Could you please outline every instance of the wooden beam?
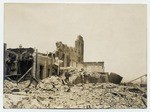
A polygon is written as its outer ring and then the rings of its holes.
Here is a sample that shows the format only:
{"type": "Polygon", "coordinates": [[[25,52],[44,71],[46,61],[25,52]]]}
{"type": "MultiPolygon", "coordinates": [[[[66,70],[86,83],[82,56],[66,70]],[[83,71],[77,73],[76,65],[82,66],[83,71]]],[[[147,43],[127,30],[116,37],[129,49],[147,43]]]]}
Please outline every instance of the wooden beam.
{"type": "Polygon", "coordinates": [[[10,75],[5,75],[5,77],[14,76],[20,76],[22,74],[14,74],[10,75]]]}
{"type": "Polygon", "coordinates": [[[141,78],[145,76],[147,76],[147,74],[143,75],[135,79],[128,82],[129,83],[130,83],[141,78]]]}
{"type": "Polygon", "coordinates": [[[21,78],[17,81],[19,83],[28,73],[32,70],[32,66],[21,78]]]}

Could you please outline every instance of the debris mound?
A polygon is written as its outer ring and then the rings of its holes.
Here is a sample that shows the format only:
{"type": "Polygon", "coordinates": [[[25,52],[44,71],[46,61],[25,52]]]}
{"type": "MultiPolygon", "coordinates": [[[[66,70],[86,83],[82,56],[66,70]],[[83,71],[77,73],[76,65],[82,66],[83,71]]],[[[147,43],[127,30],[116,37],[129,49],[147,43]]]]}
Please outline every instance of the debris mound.
{"type": "Polygon", "coordinates": [[[147,108],[147,93],[145,89],[145,91],[140,88],[133,86],[127,86],[110,83],[80,83],[71,85],[62,83],[63,77],[51,76],[51,77],[41,80],[37,86],[37,87],[24,88],[29,83],[28,81],[24,82],[21,83],[23,84],[18,84],[18,85],[9,81],[8,80],[4,81],[4,89],[6,89],[4,92],[4,108],[37,108],[70,108],[99,109],[126,109],[126,108],[130,109],[147,108]],[[6,90],[11,90],[7,93],[6,90]]]}

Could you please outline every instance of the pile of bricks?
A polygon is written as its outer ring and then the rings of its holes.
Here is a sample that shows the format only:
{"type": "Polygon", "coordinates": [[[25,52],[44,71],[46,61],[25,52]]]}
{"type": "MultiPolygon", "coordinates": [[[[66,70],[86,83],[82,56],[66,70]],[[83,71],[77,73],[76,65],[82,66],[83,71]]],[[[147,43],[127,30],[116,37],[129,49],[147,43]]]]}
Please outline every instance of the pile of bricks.
{"type": "Polygon", "coordinates": [[[135,108],[137,109],[142,108],[146,108],[147,106],[147,101],[146,90],[140,88],[135,86],[126,86],[109,83],[91,83],[83,84],[85,83],[73,84],[64,84],[63,82],[63,78],[59,77],[52,76],[41,81],[37,86],[31,85],[31,87],[27,88],[26,89],[26,84],[27,86],[29,82],[27,81],[17,85],[17,84],[10,82],[6,80],[4,82],[4,104],[4,108],[81,108],[88,109],[86,108],[99,109],[118,109],[135,108]]]}

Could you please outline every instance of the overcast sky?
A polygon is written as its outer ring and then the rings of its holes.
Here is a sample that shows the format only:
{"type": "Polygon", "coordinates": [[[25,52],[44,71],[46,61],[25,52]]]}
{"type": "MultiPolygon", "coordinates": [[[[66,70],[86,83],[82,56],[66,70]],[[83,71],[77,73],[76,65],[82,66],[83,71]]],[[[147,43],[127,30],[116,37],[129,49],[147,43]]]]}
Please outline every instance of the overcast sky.
{"type": "Polygon", "coordinates": [[[4,42],[7,43],[7,47],[18,47],[20,43],[24,47],[36,47],[39,51],[44,53],[53,51],[56,49],[55,42],[60,41],[70,46],[75,46],[75,41],[78,35],[82,35],[84,40],[85,47],[84,48],[84,61],[105,61],[105,71],[118,73],[124,77],[124,81],[128,81],[133,79],[139,76],[146,74],[146,50],[147,26],[146,5],[120,5],[80,4],[5,4],[4,33],[4,42]]]}

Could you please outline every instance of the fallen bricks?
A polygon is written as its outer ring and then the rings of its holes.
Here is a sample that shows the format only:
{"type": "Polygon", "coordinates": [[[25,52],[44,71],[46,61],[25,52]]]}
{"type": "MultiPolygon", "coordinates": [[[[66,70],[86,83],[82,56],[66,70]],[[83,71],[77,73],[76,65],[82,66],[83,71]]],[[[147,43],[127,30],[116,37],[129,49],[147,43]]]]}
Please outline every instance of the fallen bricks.
{"type": "Polygon", "coordinates": [[[147,104],[146,91],[142,92],[134,92],[136,91],[135,87],[119,85],[110,83],[81,83],[70,85],[66,84],[68,83],[63,84],[62,82],[63,78],[61,77],[57,77],[53,76],[42,80],[36,87],[32,85],[31,87],[27,88],[26,89],[26,84],[27,86],[29,82],[27,82],[29,81],[23,82],[17,86],[17,84],[10,82],[6,80],[4,82],[4,89],[7,90],[17,89],[18,87],[19,91],[18,92],[12,91],[7,92],[6,90],[4,93],[4,108],[71,108],[100,109],[126,109],[126,108],[130,109],[147,108],[147,104]]]}
{"type": "Polygon", "coordinates": [[[111,83],[92,83],[92,81],[87,80],[89,81],[82,83],[80,78],[81,78],[78,72],[72,69],[71,73],[71,77],[69,78],[69,82],[66,82],[64,76],[58,77],[56,76],[52,76],[45,79],[41,80],[37,86],[36,86],[32,84],[27,88],[27,87],[30,82],[29,80],[17,84],[9,81],[7,80],[4,81],[4,108],[89,108],[87,109],[94,108],[100,108],[104,109],[109,108],[113,109],[118,108],[116,109],[123,108],[121,109],[130,108],[146,108],[147,106],[147,97],[146,91],[144,91],[139,88],[131,86],[127,86],[119,85],[111,83]],[[16,90],[18,91],[13,91],[16,90]]]}

